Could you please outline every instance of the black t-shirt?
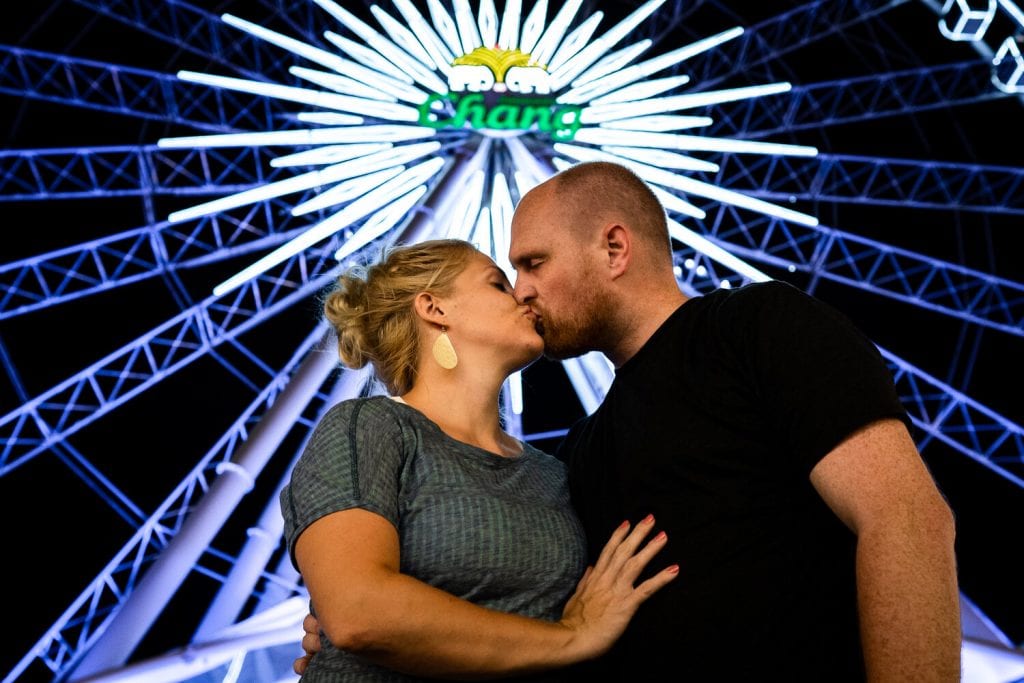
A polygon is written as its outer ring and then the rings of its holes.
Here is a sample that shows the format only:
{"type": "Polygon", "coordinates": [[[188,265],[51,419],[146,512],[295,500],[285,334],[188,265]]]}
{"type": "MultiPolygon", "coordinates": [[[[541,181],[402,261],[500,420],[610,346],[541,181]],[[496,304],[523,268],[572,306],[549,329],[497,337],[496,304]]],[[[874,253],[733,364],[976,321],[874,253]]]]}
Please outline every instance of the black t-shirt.
{"type": "Polygon", "coordinates": [[[558,452],[568,462],[572,501],[584,525],[593,562],[614,528],[624,520],[637,521],[652,512],[670,541],[652,564],[651,572],[677,562],[681,575],[643,605],[623,637],[605,660],[577,669],[587,679],[718,681],[745,680],[828,681],[862,680],[864,676],[857,621],[854,564],[855,537],[819,498],[808,477],[815,464],[854,430],[880,418],[895,417],[909,423],[883,359],[873,344],[840,313],[785,282],[766,282],[688,299],[617,373],[614,383],[598,411],[574,425],[558,452]]]}

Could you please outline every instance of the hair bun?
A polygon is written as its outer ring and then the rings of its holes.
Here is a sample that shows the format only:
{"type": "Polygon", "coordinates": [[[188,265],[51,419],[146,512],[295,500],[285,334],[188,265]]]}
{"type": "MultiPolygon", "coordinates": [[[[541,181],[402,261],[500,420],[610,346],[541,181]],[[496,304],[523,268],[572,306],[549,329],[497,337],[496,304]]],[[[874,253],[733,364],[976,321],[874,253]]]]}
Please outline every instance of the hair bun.
{"type": "Polygon", "coordinates": [[[337,333],[339,355],[343,363],[350,368],[357,369],[364,367],[371,359],[367,349],[366,311],[368,291],[365,270],[357,265],[338,277],[337,285],[327,296],[324,301],[324,314],[337,333]]]}

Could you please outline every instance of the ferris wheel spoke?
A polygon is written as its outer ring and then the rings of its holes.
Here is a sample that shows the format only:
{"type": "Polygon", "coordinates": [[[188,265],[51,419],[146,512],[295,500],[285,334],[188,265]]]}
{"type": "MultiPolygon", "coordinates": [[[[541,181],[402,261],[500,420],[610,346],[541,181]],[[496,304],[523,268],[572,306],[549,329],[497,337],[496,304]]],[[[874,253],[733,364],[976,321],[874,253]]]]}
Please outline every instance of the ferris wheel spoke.
{"type": "Polygon", "coordinates": [[[281,265],[248,281],[228,294],[208,297],[87,368],[34,398],[0,418],[0,478],[64,438],[76,432],[207,353],[218,345],[271,318],[275,313],[312,294],[329,281],[336,266],[336,240],[331,240],[325,245],[294,255],[281,265]]]}
{"type": "MultiPolygon", "coordinates": [[[[91,646],[121,605],[131,596],[142,575],[143,571],[173,539],[219,473],[218,464],[231,462],[239,449],[243,448],[250,433],[287,387],[293,374],[302,361],[324,337],[324,329],[318,325],[298,346],[276,375],[248,405],[214,445],[154,511],[138,525],[131,538],[25,656],[12,672],[14,679],[35,659],[40,659],[53,671],[61,671],[80,658],[91,646]]],[[[327,394],[319,391],[312,400],[322,405],[326,404],[327,394]]]]}

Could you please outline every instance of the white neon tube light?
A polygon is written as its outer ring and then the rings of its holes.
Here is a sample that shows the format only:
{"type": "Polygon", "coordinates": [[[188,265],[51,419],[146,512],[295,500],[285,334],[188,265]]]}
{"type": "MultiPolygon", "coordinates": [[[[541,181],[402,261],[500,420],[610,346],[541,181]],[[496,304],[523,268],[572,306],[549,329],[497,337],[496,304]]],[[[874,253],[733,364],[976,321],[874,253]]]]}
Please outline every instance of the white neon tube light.
{"type": "Polygon", "coordinates": [[[629,158],[658,167],[712,173],[719,171],[719,165],[708,161],[687,156],[661,149],[655,149],[640,147],[605,145],[601,148],[610,153],[629,158]]]}
{"type": "Polygon", "coordinates": [[[214,288],[214,295],[220,296],[272,268],[345,227],[378,209],[382,205],[394,200],[427,180],[443,167],[445,161],[438,156],[430,160],[408,169],[401,174],[350,204],[343,209],[257,261],[214,288]]]}
{"type": "Polygon", "coordinates": [[[651,98],[690,82],[689,76],[682,75],[656,79],[652,79],[625,87],[592,101],[591,105],[620,103],[651,98]]]}
{"type": "Polygon", "coordinates": [[[492,253],[492,245],[490,212],[489,208],[485,206],[479,210],[475,224],[469,240],[482,252],[489,255],[492,253]]]}
{"type": "Polygon", "coordinates": [[[229,14],[223,14],[222,20],[238,29],[337,72],[367,83],[372,82],[382,90],[401,100],[418,104],[425,98],[425,93],[396,80],[387,77],[363,66],[350,61],[330,52],[323,50],[229,14]]]}
{"type": "Polygon", "coordinates": [[[391,143],[364,143],[362,144],[338,145],[329,145],[299,152],[272,159],[269,164],[273,167],[283,167],[306,166],[332,164],[377,152],[392,147],[391,143]]]}
{"type": "Polygon", "coordinates": [[[415,83],[412,75],[395,64],[376,51],[369,47],[328,30],[323,33],[324,37],[342,51],[366,66],[385,75],[408,84],[415,83]]]}
{"type": "Polygon", "coordinates": [[[668,223],[669,233],[671,237],[687,245],[733,271],[753,281],[760,282],[771,280],[769,276],[695,232],[670,219],[668,223]]]}
{"type": "Polygon", "coordinates": [[[496,45],[499,26],[497,12],[493,0],[481,0],[479,8],[478,19],[478,24],[482,45],[488,47],[492,47],[496,45]]]}
{"type": "Polygon", "coordinates": [[[157,145],[162,148],[210,148],[215,147],[297,145],[316,145],[335,144],[373,140],[379,142],[395,142],[434,137],[437,131],[428,127],[400,125],[374,125],[374,126],[323,128],[303,130],[290,130],[253,133],[234,133],[159,139],[157,145]]]}
{"type": "Polygon", "coordinates": [[[520,173],[525,174],[525,179],[531,187],[543,181],[550,175],[550,171],[542,167],[537,159],[518,138],[507,138],[505,142],[517,171],[516,177],[520,198],[527,191],[522,189],[523,185],[520,181],[520,173]]]}
{"type": "Polygon", "coordinates": [[[455,20],[464,53],[468,53],[482,45],[477,23],[470,6],[468,0],[453,0],[453,5],[455,12],[455,20]]]}
{"type": "Polygon", "coordinates": [[[812,216],[706,183],[594,149],[559,143],[554,145],[556,151],[579,160],[610,160],[630,167],[641,177],[650,182],[677,189],[689,194],[706,198],[796,223],[812,227],[818,225],[818,219],[812,216]]]}
{"type": "Polygon", "coordinates": [[[675,195],[653,184],[651,188],[659,199],[663,206],[668,210],[702,220],[706,217],[706,212],[675,195]]]}
{"type": "Polygon", "coordinates": [[[404,167],[396,166],[344,181],[311,199],[296,205],[291,210],[292,216],[301,216],[318,210],[350,201],[365,194],[382,183],[400,174],[404,167]]]}
{"type": "MultiPolygon", "coordinates": [[[[584,85],[591,82],[619,71],[650,47],[654,42],[649,39],[644,39],[608,54],[602,58],[573,82],[574,89],[564,95],[574,95],[584,85]]],[[[558,101],[563,101],[560,97],[558,101]]]]}
{"type": "Polygon", "coordinates": [[[362,175],[387,167],[398,165],[434,152],[440,147],[440,143],[428,142],[387,149],[361,158],[336,164],[323,169],[309,172],[197,205],[186,209],[171,213],[168,217],[168,222],[175,223],[293,193],[335,183],[345,179],[362,175]]]}
{"type": "Polygon", "coordinates": [[[603,128],[657,132],[663,132],[709,126],[713,121],[711,117],[697,116],[661,115],[650,115],[641,117],[604,122],[598,125],[603,128]]]}
{"type": "Polygon", "coordinates": [[[561,67],[558,71],[552,74],[552,89],[560,89],[570,82],[579,75],[630,33],[634,28],[664,3],[664,0],[648,0],[604,35],[596,40],[561,67]]]}
{"type": "MultiPolygon", "coordinates": [[[[273,97],[279,99],[325,108],[357,113],[362,115],[399,121],[418,122],[419,114],[416,108],[398,104],[364,99],[309,89],[199,73],[180,70],[177,75],[179,79],[226,89],[273,97]]],[[[427,95],[423,94],[420,101],[425,100],[427,95]]]]}
{"type": "Polygon", "coordinates": [[[521,39],[518,48],[524,53],[531,53],[543,33],[546,24],[547,0],[538,0],[528,15],[523,25],[521,39]]]}
{"type": "Polygon", "coordinates": [[[509,49],[519,46],[519,30],[521,15],[521,0],[507,0],[505,4],[500,27],[500,32],[498,38],[498,46],[502,49],[509,49]]]}
{"type": "Polygon", "coordinates": [[[357,230],[350,237],[335,253],[335,259],[340,261],[389,231],[408,214],[427,190],[426,185],[420,185],[375,213],[357,230]]]}
{"type": "Polygon", "coordinates": [[[743,33],[742,27],[736,27],[694,42],[648,60],[595,78],[591,72],[582,73],[572,84],[573,89],[564,94],[564,102],[569,103],[585,102],[615,89],[646,78],[668,67],[679,63],[737,37],[743,33]]]}
{"type": "Polygon", "coordinates": [[[415,59],[429,69],[434,70],[440,69],[434,59],[411,31],[400,22],[376,5],[372,5],[370,9],[374,16],[378,20],[393,42],[399,46],[415,59]]]}
{"type": "Polygon", "coordinates": [[[637,131],[615,130],[604,128],[585,127],[577,131],[573,141],[601,145],[623,145],[661,149],[747,153],[809,157],[817,156],[817,148],[806,146],[686,135],[637,131]]]}
{"type": "MultiPolygon", "coordinates": [[[[330,0],[313,0],[362,39],[369,50],[375,50],[388,65],[407,72],[400,75],[398,80],[404,80],[408,77],[435,92],[443,94],[447,92],[446,85],[397,46],[374,29],[351,13],[330,0]]],[[[326,34],[338,35],[328,31],[325,35],[332,42],[336,42],[326,34]]],[[[381,63],[378,59],[374,58],[374,63],[381,63]]]]}
{"type": "Polygon", "coordinates": [[[395,102],[397,98],[371,86],[346,76],[335,73],[330,73],[293,65],[288,71],[293,75],[339,93],[363,98],[391,102],[395,102]]]}
{"type": "Polygon", "coordinates": [[[477,219],[481,204],[485,175],[483,169],[476,169],[470,178],[459,202],[454,206],[449,221],[448,236],[458,239],[468,239],[477,219]]]}
{"type": "Polygon", "coordinates": [[[462,43],[455,22],[438,0],[428,0],[428,6],[433,23],[447,48],[455,57],[464,54],[462,43]]]}
{"type": "Polygon", "coordinates": [[[451,62],[454,58],[445,44],[432,27],[413,5],[409,0],[394,0],[394,4],[408,23],[411,30],[418,38],[425,49],[430,55],[435,64],[447,76],[451,71],[451,62]]]}
{"type": "Polygon", "coordinates": [[[509,387],[509,391],[511,406],[513,413],[517,415],[521,415],[524,407],[521,371],[516,371],[508,377],[509,387]]]}
{"type": "Polygon", "coordinates": [[[681,110],[786,92],[792,88],[788,82],[777,83],[706,92],[664,97],[641,102],[608,104],[585,108],[579,117],[582,123],[598,123],[617,119],[671,111],[681,110]]]}
{"type": "Polygon", "coordinates": [[[541,65],[546,65],[562,40],[571,22],[582,4],[582,0],[568,0],[559,10],[531,52],[532,59],[541,65]]]}
{"type": "Polygon", "coordinates": [[[549,62],[548,67],[549,72],[558,68],[575,55],[588,44],[602,19],[604,15],[602,11],[597,11],[589,17],[568,35],[549,62]]]}
{"type": "Polygon", "coordinates": [[[514,207],[506,176],[498,171],[492,178],[492,190],[490,202],[491,222],[493,237],[493,256],[497,264],[506,274],[510,281],[514,281],[514,272],[508,259],[509,247],[509,233],[514,207]]]}
{"type": "Polygon", "coordinates": [[[357,125],[363,123],[364,118],[353,115],[334,112],[299,112],[295,116],[298,121],[305,123],[314,123],[323,126],[328,126],[332,127],[357,125]]]}

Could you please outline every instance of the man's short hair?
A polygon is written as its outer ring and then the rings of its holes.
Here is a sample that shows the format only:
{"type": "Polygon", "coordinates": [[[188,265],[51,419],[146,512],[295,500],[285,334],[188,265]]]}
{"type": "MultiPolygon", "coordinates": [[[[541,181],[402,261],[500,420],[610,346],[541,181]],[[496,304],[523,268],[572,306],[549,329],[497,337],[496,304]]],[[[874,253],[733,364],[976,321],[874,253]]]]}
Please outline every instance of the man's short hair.
{"type": "Polygon", "coordinates": [[[607,161],[586,161],[574,165],[554,175],[554,190],[560,198],[577,203],[576,211],[591,213],[605,213],[618,216],[655,250],[664,248],[671,258],[671,243],[668,232],[665,209],[649,185],[632,170],[625,166],[607,161]]]}

